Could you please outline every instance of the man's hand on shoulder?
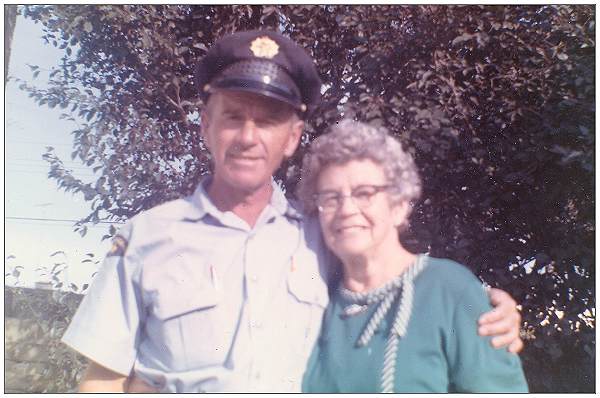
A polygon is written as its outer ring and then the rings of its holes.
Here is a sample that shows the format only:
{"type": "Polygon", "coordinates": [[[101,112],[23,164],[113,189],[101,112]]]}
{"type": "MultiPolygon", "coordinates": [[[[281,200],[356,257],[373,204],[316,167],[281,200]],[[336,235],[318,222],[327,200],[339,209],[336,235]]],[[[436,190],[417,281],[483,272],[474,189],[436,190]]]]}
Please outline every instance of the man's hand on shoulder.
{"type": "Polygon", "coordinates": [[[491,343],[495,348],[507,347],[508,351],[512,353],[517,353],[521,351],[523,347],[523,342],[519,336],[519,332],[521,324],[521,316],[516,306],[517,304],[513,298],[503,290],[493,288],[489,290],[490,303],[495,307],[490,311],[480,316],[478,323],[478,333],[483,336],[492,336],[491,343]]]}

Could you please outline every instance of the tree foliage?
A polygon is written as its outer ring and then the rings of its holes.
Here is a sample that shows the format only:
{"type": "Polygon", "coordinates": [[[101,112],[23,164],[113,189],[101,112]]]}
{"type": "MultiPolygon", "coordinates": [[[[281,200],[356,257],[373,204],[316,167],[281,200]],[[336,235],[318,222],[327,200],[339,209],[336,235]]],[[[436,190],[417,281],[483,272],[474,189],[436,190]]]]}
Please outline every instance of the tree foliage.
{"type": "Polygon", "coordinates": [[[202,106],[193,81],[193,66],[217,38],[232,31],[261,27],[281,30],[312,52],[325,85],[322,105],[308,122],[301,150],[277,173],[289,192],[293,191],[304,146],[344,114],[387,127],[413,152],[424,180],[424,192],[412,215],[412,227],[403,238],[410,247],[466,263],[485,281],[508,291],[522,304],[526,337],[530,340],[523,357],[530,385],[533,391],[594,391],[595,312],[594,265],[595,7],[586,5],[518,6],[353,6],[339,5],[321,6],[58,5],[24,7],[23,15],[43,24],[45,41],[64,50],[64,59],[49,74],[49,88],[21,83],[40,105],[64,108],[64,117],[77,121],[72,155],[97,173],[96,182],[86,184],[69,171],[51,149],[45,156],[51,167],[49,174],[64,191],[79,192],[91,203],[91,213],[77,227],[103,219],[123,220],[147,208],[192,191],[200,176],[210,171],[209,156],[198,135],[198,113],[202,106]]]}
{"type": "Polygon", "coordinates": [[[5,88],[8,74],[8,68],[10,60],[11,50],[11,45],[15,27],[17,14],[17,5],[5,5],[4,8],[4,57],[5,61],[4,70],[4,74],[5,88]]]}

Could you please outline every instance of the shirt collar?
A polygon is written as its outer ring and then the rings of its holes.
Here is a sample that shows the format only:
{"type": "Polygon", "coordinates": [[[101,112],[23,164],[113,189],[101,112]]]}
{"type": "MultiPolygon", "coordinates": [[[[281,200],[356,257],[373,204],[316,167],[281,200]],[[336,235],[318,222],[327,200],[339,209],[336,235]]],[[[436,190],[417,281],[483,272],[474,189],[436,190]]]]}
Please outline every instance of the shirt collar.
{"type": "MultiPolygon", "coordinates": [[[[210,183],[212,179],[212,175],[208,175],[203,177],[192,195],[188,199],[192,205],[190,213],[184,216],[184,220],[198,220],[202,218],[207,214],[215,216],[223,214],[214,204],[208,195],[206,188],[210,183]]],[[[273,188],[273,192],[269,204],[274,211],[279,215],[298,220],[303,217],[301,212],[294,206],[290,203],[277,183],[272,178],[271,183],[273,188]]]]}
{"type": "Polygon", "coordinates": [[[291,218],[298,219],[302,218],[301,212],[289,202],[285,195],[278,184],[273,180],[271,182],[273,189],[273,193],[270,202],[270,204],[275,211],[279,214],[291,218]]]}

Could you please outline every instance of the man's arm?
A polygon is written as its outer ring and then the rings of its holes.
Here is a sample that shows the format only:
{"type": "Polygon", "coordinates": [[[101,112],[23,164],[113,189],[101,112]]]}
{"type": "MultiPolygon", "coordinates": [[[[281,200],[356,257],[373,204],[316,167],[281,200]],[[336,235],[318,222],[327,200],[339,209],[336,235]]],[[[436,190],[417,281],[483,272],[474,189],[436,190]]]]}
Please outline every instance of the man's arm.
{"type": "Polygon", "coordinates": [[[148,384],[140,378],[135,375],[131,375],[129,379],[127,384],[126,391],[128,393],[159,393],[160,391],[148,384]]]}
{"type": "Polygon", "coordinates": [[[521,351],[523,347],[523,343],[519,336],[519,332],[521,324],[521,316],[517,309],[515,300],[507,293],[501,289],[492,288],[489,292],[490,301],[494,309],[486,313],[482,314],[478,321],[479,324],[478,333],[483,336],[493,336],[491,340],[492,345],[496,348],[507,347],[508,351],[512,353],[517,353],[521,351]]]}
{"type": "Polygon", "coordinates": [[[127,385],[127,376],[112,371],[95,362],[91,361],[87,369],[79,386],[79,392],[85,393],[100,392],[125,392],[127,385]]]}

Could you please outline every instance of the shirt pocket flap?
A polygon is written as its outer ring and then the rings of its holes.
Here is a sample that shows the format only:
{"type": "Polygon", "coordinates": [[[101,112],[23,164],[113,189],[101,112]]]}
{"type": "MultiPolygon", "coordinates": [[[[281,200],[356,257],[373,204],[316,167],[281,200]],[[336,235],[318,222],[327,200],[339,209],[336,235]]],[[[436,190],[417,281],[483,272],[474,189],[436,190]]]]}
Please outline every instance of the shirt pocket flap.
{"type": "Polygon", "coordinates": [[[324,308],[327,306],[328,300],[328,293],[327,286],[317,268],[311,269],[308,267],[304,268],[299,268],[290,272],[288,278],[288,288],[291,294],[298,300],[302,302],[319,305],[324,308]]]}
{"type": "Polygon", "coordinates": [[[164,289],[160,289],[158,299],[155,304],[155,314],[158,319],[165,320],[196,311],[206,310],[217,306],[221,300],[221,293],[210,282],[206,281],[193,283],[190,281],[188,282],[171,283],[170,288],[164,285],[168,283],[162,284],[164,289]]]}

